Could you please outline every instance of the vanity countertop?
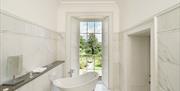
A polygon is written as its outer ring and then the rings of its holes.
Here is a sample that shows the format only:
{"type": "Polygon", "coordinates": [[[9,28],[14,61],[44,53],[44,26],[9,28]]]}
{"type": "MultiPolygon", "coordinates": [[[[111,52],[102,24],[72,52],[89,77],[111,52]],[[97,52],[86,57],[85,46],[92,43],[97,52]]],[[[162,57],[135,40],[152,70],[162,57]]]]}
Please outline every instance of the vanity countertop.
{"type": "Polygon", "coordinates": [[[48,68],[46,70],[40,73],[33,73],[31,74],[32,76],[30,79],[30,73],[28,73],[20,77],[13,80],[11,80],[1,85],[3,86],[0,86],[0,91],[4,91],[2,90],[6,88],[10,90],[6,90],[8,91],[13,91],[30,82],[40,76],[52,69],[61,64],[65,62],[61,60],[57,60],[59,61],[56,61],[48,65],[44,66],[44,67],[48,68]],[[15,84],[12,84],[15,82],[13,81],[19,81],[15,84]]]}

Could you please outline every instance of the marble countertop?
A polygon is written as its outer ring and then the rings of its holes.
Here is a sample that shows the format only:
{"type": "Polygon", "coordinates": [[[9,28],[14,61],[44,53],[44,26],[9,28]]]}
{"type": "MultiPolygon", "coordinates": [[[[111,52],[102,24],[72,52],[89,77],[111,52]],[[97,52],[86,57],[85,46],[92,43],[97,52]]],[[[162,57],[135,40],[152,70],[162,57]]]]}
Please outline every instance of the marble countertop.
{"type": "Polygon", "coordinates": [[[44,66],[44,67],[48,68],[46,70],[40,73],[33,73],[31,74],[32,76],[30,79],[30,73],[28,73],[20,77],[13,80],[11,80],[3,84],[2,83],[2,87],[1,85],[0,88],[1,86],[0,91],[4,91],[2,89],[6,88],[10,89],[7,91],[13,91],[28,83],[42,75],[50,70],[63,63],[65,62],[61,60],[57,60],[59,61],[56,61],[48,65],[44,66]],[[14,81],[18,81],[18,83],[14,84],[13,83],[14,81]]]}

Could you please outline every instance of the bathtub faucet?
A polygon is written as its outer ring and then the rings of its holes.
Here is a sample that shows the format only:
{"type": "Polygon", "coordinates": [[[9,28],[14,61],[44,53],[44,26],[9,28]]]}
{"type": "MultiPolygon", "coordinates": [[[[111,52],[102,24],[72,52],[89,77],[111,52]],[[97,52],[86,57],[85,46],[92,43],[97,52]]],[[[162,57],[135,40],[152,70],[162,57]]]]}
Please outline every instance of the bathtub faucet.
{"type": "Polygon", "coordinates": [[[71,78],[73,73],[74,73],[74,69],[70,69],[70,71],[68,72],[70,76],[71,78]]]}

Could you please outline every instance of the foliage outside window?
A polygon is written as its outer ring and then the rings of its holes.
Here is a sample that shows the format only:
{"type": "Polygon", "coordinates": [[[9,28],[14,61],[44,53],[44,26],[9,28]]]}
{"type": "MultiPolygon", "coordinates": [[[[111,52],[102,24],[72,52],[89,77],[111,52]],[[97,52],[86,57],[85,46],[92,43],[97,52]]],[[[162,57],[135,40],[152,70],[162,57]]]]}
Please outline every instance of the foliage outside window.
{"type": "Polygon", "coordinates": [[[102,22],[81,22],[80,27],[81,28],[80,31],[80,74],[83,73],[91,71],[95,71],[95,72],[99,73],[100,77],[102,73],[102,22]]]}

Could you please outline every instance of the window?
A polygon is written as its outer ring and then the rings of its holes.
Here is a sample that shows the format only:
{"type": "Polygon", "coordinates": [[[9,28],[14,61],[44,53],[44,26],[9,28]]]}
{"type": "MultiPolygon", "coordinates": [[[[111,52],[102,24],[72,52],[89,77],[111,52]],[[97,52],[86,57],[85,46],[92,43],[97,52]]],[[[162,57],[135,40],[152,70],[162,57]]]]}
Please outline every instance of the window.
{"type": "Polygon", "coordinates": [[[86,72],[90,72],[94,71],[98,73],[100,77],[102,74],[102,22],[100,21],[89,21],[87,22],[80,22],[80,74],[82,74],[86,72]]]}

